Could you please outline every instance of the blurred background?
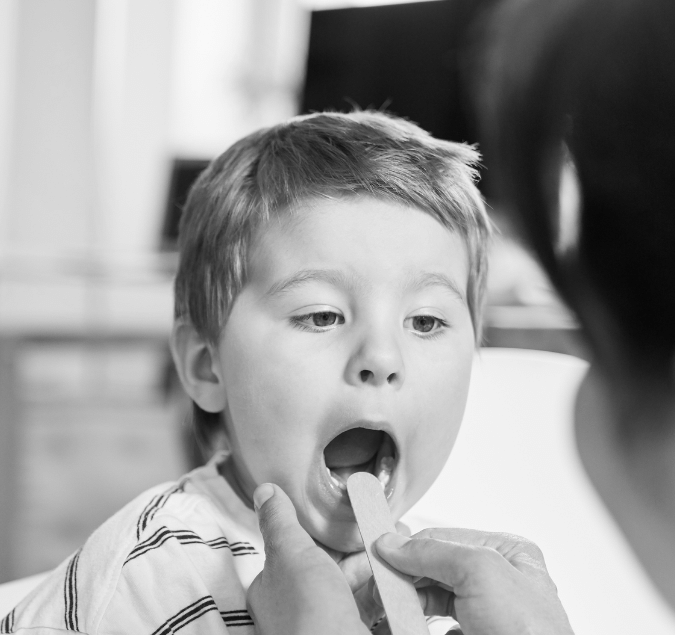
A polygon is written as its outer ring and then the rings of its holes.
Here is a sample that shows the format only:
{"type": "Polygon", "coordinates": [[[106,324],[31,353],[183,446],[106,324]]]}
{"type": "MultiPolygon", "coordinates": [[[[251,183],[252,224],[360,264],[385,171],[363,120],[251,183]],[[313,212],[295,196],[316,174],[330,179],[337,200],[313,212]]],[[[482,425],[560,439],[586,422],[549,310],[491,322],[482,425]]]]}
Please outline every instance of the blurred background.
{"type": "MultiPolygon", "coordinates": [[[[493,0],[437,0],[409,3],[325,0],[0,0],[0,582],[50,569],[80,545],[97,525],[143,489],[176,477],[200,461],[185,420],[188,408],[171,368],[168,352],[177,221],[188,187],[205,164],[243,134],[296,114],[321,109],[383,108],[412,119],[439,137],[478,143],[466,71],[476,26],[493,0]]],[[[574,322],[552,293],[544,277],[493,204],[491,215],[501,231],[493,247],[486,330],[486,344],[582,354],[574,322]]],[[[490,203],[489,165],[481,187],[490,203]]]]}

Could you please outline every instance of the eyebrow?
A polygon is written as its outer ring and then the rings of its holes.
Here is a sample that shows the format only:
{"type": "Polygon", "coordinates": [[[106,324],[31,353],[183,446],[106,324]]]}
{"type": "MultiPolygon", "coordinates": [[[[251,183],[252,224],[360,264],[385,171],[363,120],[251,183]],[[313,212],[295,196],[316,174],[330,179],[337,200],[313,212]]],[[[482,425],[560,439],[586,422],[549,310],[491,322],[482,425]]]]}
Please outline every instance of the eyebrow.
{"type": "MultiPolygon", "coordinates": [[[[297,272],[288,277],[274,283],[265,293],[265,297],[272,298],[282,295],[309,282],[323,282],[339,288],[351,291],[364,286],[356,275],[349,275],[339,270],[325,269],[305,269],[297,272]]],[[[445,274],[436,272],[424,272],[410,277],[403,285],[404,290],[413,292],[422,290],[429,287],[436,286],[442,287],[466,305],[465,295],[453,279],[445,274]]]]}
{"type": "Polygon", "coordinates": [[[265,295],[270,298],[278,296],[309,282],[323,282],[347,290],[351,290],[360,286],[356,277],[352,275],[348,275],[341,271],[328,269],[308,269],[301,270],[286,278],[276,282],[268,289],[265,295]]]}
{"type": "Polygon", "coordinates": [[[436,272],[424,272],[411,278],[404,287],[411,291],[419,291],[432,286],[439,286],[448,291],[463,303],[466,304],[466,300],[465,295],[455,281],[450,277],[445,274],[436,272]]]}

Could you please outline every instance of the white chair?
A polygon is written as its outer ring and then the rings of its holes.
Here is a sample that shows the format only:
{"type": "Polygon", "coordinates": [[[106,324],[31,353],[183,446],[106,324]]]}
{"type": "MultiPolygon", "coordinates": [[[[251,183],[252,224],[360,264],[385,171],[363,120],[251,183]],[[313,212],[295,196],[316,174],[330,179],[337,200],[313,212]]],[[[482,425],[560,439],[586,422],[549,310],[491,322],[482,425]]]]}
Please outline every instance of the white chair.
{"type": "Polygon", "coordinates": [[[455,526],[516,533],[534,540],[541,547],[576,635],[632,635],[639,632],[657,635],[675,634],[675,616],[653,587],[589,481],[577,455],[573,431],[573,409],[576,392],[587,366],[585,362],[570,356],[537,351],[483,348],[475,363],[467,411],[455,448],[442,474],[432,488],[405,518],[413,532],[427,526],[455,526]]]}

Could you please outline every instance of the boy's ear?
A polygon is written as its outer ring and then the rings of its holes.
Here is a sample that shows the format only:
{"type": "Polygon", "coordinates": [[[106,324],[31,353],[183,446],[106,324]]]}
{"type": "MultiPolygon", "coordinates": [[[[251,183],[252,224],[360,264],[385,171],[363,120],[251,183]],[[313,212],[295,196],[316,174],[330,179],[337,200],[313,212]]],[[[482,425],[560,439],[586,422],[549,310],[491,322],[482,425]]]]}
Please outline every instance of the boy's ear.
{"type": "Polygon", "coordinates": [[[192,324],[182,321],[178,321],[174,325],[171,337],[171,351],[180,380],[186,392],[199,407],[208,412],[220,412],[225,408],[226,402],[225,387],[222,378],[222,373],[216,349],[209,345],[197,332],[192,324]]]}

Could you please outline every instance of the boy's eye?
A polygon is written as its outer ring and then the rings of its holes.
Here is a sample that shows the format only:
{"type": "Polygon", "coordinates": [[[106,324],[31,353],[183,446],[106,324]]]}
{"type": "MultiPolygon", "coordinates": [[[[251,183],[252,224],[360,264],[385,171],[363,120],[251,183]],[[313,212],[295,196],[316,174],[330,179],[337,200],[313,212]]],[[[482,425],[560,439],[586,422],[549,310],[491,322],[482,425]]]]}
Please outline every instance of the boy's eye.
{"type": "Polygon", "coordinates": [[[335,325],[339,317],[335,312],[325,311],[311,314],[311,318],[314,325],[318,327],[323,327],[335,325]]]}
{"type": "Polygon", "coordinates": [[[417,334],[433,336],[442,332],[444,328],[448,326],[448,323],[441,319],[432,315],[416,315],[406,319],[407,327],[417,334]]]}
{"type": "Polygon", "coordinates": [[[333,311],[320,311],[310,313],[300,316],[296,316],[292,318],[293,325],[300,329],[317,332],[325,330],[330,330],[331,328],[345,323],[345,317],[338,313],[333,311]]]}
{"type": "Polygon", "coordinates": [[[431,331],[435,325],[436,319],[431,316],[423,315],[421,316],[416,316],[412,318],[412,323],[413,329],[417,331],[426,333],[431,331]]]}

